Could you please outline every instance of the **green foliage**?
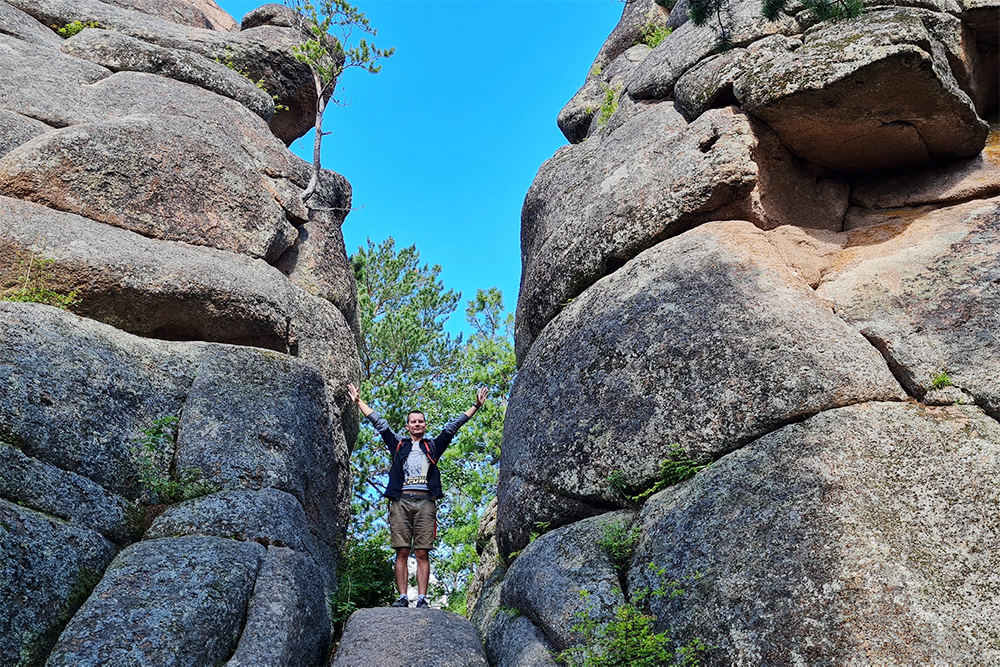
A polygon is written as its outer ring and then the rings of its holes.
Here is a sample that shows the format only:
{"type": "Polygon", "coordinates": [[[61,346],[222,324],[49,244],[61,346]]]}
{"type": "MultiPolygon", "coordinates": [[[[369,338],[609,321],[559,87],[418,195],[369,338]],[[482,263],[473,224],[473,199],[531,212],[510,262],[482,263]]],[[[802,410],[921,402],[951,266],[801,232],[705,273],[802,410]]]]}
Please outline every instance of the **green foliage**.
{"type": "Polygon", "coordinates": [[[600,76],[602,72],[601,66],[595,63],[590,70],[590,75],[594,77],[600,76]]]}
{"type": "MultiPolygon", "coordinates": [[[[859,0],[802,0],[802,8],[811,14],[812,19],[816,21],[837,20],[852,18],[859,16],[863,10],[863,3],[859,0]]],[[[778,20],[789,4],[789,0],[764,0],[762,8],[763,15],[769,20],[778,20]]]]}
{"type": "Polygon", "coordinates": [[[66,38],[72,37],[86,28],[98,28],[100,27],[98,23],[93,21],[87,22],[82,22],[78,20],[75,20],[57,29],[58,34],[66,38]]]}
{"type": "Polygon", "coordinates": [[[176,438],[178,418],[174,416],[164,416],[153,421],[151,426],[142,431],[143,435],[131,450],[139,469],[139,480],[144,489],[144,500],[149,504],[165,504],[186,500],[215,492],[217,486],[201,478],[201,470],[197,468],[187,468],[180,470],[172,477],[166,472],[170,470],[176,438]]]}
{"type": "Polygon", "coordinates": [[[640,41],[653,49],[661,43],[672,33],[673,29],[664,25],[657,24],[651,21],[643,26],[640,31],[640,41]]]}
{"type": "Polygon", "coordinates": [[[20,261],[21,272],[18,278],[17,286],[8,290],[0,297],[1,301],[35,303],[44,304],[67,310],[79,303],[76,292],[62,293],[51,288],[50,284],[52,268],[55,264],[55,260],[43,257],[40,253],[31,252],[28,256],[20,261]]]}
{"type": "Polygon", "coordinates": [[[620,88],[611,86],[605,83],[602,83],[604,94],[597,123],[599,129],[605,127],[617,109],[619,101],[620,88]]]}
{"type": "Polygon", "coordinates": [[[942,371],[941,373],[934,377],[931,383],[930,388],[934,390],[942,389],[946,387],[953,386],[953,382],[946,372],[942,371]]]}
{"type": "Polygon", "coordinates": [[[649,488],[639,493],[631,493],[631,488],[624,474],[619,470],[612,471],[607,480],[609,489],[620,494],[630,501],[636,503],[641,503],[657,492],[691,478],[700,471],[711,465],[710,461],[704,462],[688,457],[679,444],[675,444],[671,449],[666,460],[661,463],[658,480],[649,488]]]}
{"type": "MultiPolygon", "coordinates": [[[[487,402],[461,430],[439,462],[445,496],[438,508],[439,532],[434,567],[439,586],[431,594],[448,596],[447,608],[460,610],[464,604],[464,588],[478,561],[475,540],[479,517],[495,495],[501,438],[507,398],[516,370],[513,349],[513,316],[506,313],[499,289],[480,290],[467,304],[465,318],[473,332],[467,339],[453,337],[443,329],[447,320],[457,309],[461,296],[443,285],[439,266],[421,265],[416,246],[398,249],[391,238],[377,245],[370,241],[351,256],[357,282],[362,338],[360,346],[362,396],[399,431],[410,408],[423,409],[429,421],[428,432],[433,435],[445,422],[472,406],[475,387],[486,386],[491,391],[487,402]]],[[[372,535],[385,525],[383,493],[391,458],[375,431],[363,426],[351,458],[354,471],[353,534],[362,538],[372,535]]]]}
{"type": "Polygon", "coordinates": [[[640,536],[641,530],[640,525],[633,525],[620,519],[601,523],[602,535],[597,544],[602,549],[606,552],[619,573],[623,573],[627,568],[630,560],[634,552],[640,536]]]}
{"type": "Polygon", "coordinates": [[[387,543],[387,535],[377,534],[365,539],[348,540],[341,552],[341,559],[338,565],[338,590],[332,601],[333,619],[335,626],[341,629],[349,616],[358,609],[385,606],[396,598],[396,590],[393,565],[390,561],[394,553],[384,545],[387,543]]]}

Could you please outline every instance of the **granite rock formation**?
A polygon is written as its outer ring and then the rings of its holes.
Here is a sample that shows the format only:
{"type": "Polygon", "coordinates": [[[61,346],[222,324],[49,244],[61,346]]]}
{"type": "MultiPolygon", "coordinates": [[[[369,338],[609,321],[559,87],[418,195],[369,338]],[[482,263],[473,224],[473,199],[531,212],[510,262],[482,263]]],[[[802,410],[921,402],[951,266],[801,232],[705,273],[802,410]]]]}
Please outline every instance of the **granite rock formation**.
{"type": "Polygon", "coordinates": [[[820,22],[797,4],[769,23],[756,0],[734,0],[705,26],[691,24],[682,1],[666,16],[650,2],[634,0],[605,44],[580,91],[558,117],[570,143],[542,165],[525,199],[522,215],[522,279],[515,334],[519,368],[505,424],[496,515],[484,522],[472,617],[493,666],[552,664],[553,651],[582,646],[585,636],[572,630],[573,618],[607,623],[628,603],[655,617],[654,630],[670,634],[673,649],[702,646],[702,665],[1000,663],[1000,635],[989,619],[998,613],[994,538],[1000,532],[998,395],[1000,208],[1000,7],[995,1],[871,0],[857,19],[820,22]],[[617,520],[634,527],[635,545],[615,579],[599,527],[617,520]],[[653,49],[638,44],[648,22],[670,26],[674,31],[653,49]],[[664,474],[681,460],[694,476],[671,486],[664,474]],[[571,593],[592,591],[590,606],[571,593]]]}
{"type": "Polygon", "coordinates": [[[312,125],[311,76],[290,50],[300,33],[275,6],[262,8],[242,27],[210,0],[13,0],[0,3],[0,294],[9,296],[24,286],[69,297],[69,312],[38,303],[0,303],[0,664],[316,665],[327,658],[331,630],[327,599],[337,586],[338,543],[349,518],[350,456],[358,419],[343,390],[358,374],[356,292],[339,227],[350,209],[351,187],[341,175],[325,171],[309,207],[300,202],[311,168],[285,147],[312,125]],[[176,435],[158,441],[159,454],[142,463],[144,433],[162,418],[176,418],[176,435]],[[194,497],[163,506],[152,479],[187,484],[194,497]],[[66,40],[55,30],[73,21],[97,23],[66,40]],[[291,109],[276,112],[271,93],[291,109]]]}

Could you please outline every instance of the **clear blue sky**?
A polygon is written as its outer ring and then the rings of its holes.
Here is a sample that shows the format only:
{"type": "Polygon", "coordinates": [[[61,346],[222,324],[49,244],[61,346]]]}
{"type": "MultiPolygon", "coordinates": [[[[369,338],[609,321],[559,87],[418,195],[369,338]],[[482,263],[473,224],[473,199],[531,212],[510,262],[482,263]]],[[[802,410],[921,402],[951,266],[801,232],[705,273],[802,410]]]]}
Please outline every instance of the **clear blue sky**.
{"type": "MultiPolygon", "coordinates": [[[[376,242],[394,236],[398,247],[415,243],[424,262],[441,265],[444,285],[463,293],[463,305],[449,322],[449,331],[464,331],[464,301],[474,296],[476,288],[500,287],[508,310],[514,310],[520,275],[520,206],[541,163],[567,142],[555,124],[557,113],[582,84],[593,59],[622,14],[621,0],[452,0],[429,2],[418,0],[363,0],[357,3],[378,30],[376,44],[397,49],[377,76],[353,70],[345,74],[344,97],[350,104],[327,109],[323,128],[334,133],[323,140],[322,164],[345,175],[353,185],[355,210],[346,219],[344,231],[349,254],[369,237],[376,242]]],[[[217,0],[238,21],[261,1],[217,0]]],[[[312,134],[292,144],[293,151],[311,161],[312,134]]]]}

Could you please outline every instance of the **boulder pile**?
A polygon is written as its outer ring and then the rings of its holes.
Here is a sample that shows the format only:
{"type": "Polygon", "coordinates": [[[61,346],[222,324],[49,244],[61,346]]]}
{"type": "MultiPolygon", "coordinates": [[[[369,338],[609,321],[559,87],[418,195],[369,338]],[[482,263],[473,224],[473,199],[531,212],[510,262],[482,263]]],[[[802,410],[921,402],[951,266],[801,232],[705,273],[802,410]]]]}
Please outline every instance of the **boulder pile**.
{"type": "Polygon", "coordinates": [[[1000,663],[998,550],[1000,530],[1000,264],[1000,6],[993,0],[866,0],[861,16],[820,22],[797,3],[769,22],[758,0],[731,0],[702,27],[688,20],[685,0],[669,11],[651,0],[630,0],[582,86],[557,119],[570,143],[542,165],[525,199],[522,215],[522,278],[515,335],[519,368],[505,421],[497,509],[483,524],[483,566],[477,575],[473,616],[493,665],[552,664],[552,651],[603,650],[586,630],[612,622],[628,607],[655,618],[652,630],[669,634],[671,651],[695,651],[705,665],[1000,663]]]}
{"type": "Polygon", "coordinates": [[[358,421],[343,387],[358,374],[356,292],[340,229],[351,203],[351,186],[337,173],[324,171],[315,197],[300,201],[312,168],[285,147],[311,127],[315,104],[311,74],[291,50],[301,34],[281,5],[265,5],[237,23],[210,0],[9,0],[0,5],[0,294],[46,294],[69,311],[35,302],[0,303],[0,664],[315,665],[326,659],[330,638],[328,596],[336,587],[337,548],[351,512],[349,455],[358,421]]]}

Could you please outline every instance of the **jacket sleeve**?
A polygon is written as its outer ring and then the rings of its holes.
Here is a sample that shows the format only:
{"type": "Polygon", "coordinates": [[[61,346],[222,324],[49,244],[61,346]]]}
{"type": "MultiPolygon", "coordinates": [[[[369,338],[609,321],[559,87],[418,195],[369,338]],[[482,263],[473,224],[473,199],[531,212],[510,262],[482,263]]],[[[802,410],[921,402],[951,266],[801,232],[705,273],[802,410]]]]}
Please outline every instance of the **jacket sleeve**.
{"type": "Polygon", "coordinates": [[[464,414],[460,414],[445,425],[441,432],[434,440],[436,452],[438,459],[443,454],[459,430],[465,423],[469,421],[469,417],[464,414]]]}
{"type": "Polygon", "coordinates": [[[379,434],[387,447],[391,455],[395,453],[397,447],[400,440],[396,433],[392,431],[387,421],[374,410],[367,416],[367,418],[379,434]]]}

